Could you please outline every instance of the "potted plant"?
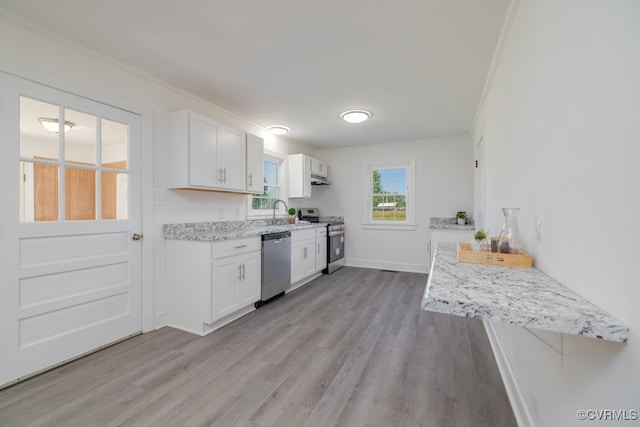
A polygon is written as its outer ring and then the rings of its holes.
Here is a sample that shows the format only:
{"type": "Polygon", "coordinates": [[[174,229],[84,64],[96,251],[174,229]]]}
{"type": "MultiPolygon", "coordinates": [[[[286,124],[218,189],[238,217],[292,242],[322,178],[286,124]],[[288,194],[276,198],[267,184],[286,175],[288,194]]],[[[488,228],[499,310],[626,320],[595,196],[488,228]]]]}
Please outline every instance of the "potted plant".
{"type": "Polygon", "coordinates": [[[466,221],[466,213],[464,212],[457,212],[456,216],[458,225],[465,225],[466,221]]]}
{"type": "Polygon", "coordinates": [[[290,208],[288,209],[289,219],[289,223],[291,224],[295,224],[295,218],[296,212],[297,212],[295,208],[290,208]]]}
{"type": "Polygon", "coordinates": [[[475,246],[476,246],[476,250],[481,251],[488,251],[488,247],[487,242],[486,240],[488,235],[487,231],[483,229],[478,229],[474,234],[474,238],[477,243],[475,246]]]}

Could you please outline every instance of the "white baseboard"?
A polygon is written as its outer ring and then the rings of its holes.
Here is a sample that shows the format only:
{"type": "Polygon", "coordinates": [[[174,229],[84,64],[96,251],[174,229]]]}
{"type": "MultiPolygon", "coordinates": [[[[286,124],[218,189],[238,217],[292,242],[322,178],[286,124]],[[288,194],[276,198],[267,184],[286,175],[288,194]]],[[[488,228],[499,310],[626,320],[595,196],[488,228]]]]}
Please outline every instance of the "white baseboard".
{"type": "Polygon", "coordinates": [[[428,274],[427,264],[415,264],[403,263],[387,262],[375,260],[365,260],[361,259],[345,258],[345,264],[346,266],[363,268],[378,269],[398,271],[428,274]]]}
{"type": "Polygon", "coordinates": [[[492,323],[487,320],[483,321],[490,344],[492,349],[508,396],[517,422],[519,427],[536,427],[536,424],[529,409],[526,404],[512,370],[509,362],[500,343],[497,333],[494,328],[492,323]]]}
{"type": "Polygon", "coordinates": [[[162,311],[164,312],[160,312],[156,313],[155,320],[155,329],[158,329],[168,325],[168,312],[166,311],[162,311]]]}

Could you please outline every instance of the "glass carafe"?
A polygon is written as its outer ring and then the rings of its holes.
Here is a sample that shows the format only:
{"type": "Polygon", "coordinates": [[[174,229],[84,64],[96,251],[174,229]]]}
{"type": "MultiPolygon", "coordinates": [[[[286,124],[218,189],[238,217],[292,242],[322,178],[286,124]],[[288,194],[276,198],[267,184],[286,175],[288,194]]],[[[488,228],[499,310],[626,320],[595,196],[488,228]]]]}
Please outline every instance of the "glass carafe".
{"type": "Polygon", "coordinates": [[[500,253],[518,253],[523,251],[523,242],[518,228],[517,221],[519,210],[519,208],[502,208],[504,216],[504,223],[498,241],[498,249],[500,253]]]}

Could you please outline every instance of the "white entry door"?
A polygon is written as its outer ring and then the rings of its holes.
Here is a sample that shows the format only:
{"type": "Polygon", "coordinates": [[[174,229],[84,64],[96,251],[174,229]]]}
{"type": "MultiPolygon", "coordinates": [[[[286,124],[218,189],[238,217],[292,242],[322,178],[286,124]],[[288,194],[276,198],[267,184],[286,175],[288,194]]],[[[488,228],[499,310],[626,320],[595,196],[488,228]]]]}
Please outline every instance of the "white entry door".
{"type": "Polygon", "coordinates": [[[2,205],[0,216],[0,343],[0,386],[30,375],[141,331],[141,246],[137,233],[141,231],[140,116],[113,107],[0,73],[0,198],[2,205]]]}

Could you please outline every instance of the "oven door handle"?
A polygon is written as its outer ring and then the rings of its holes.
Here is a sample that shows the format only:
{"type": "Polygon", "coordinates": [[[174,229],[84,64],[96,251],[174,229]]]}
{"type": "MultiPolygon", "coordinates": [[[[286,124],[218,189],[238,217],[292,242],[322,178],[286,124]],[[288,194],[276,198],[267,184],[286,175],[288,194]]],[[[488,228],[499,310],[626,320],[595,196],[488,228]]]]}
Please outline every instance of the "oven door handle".
{"type": "Polygon", "coordinates": [[[333,232],[329,232],[328,235],[329,237],[333,237],[341,235],[345,234],[344,233],[344,231],[331,231],[333,232]]]}

